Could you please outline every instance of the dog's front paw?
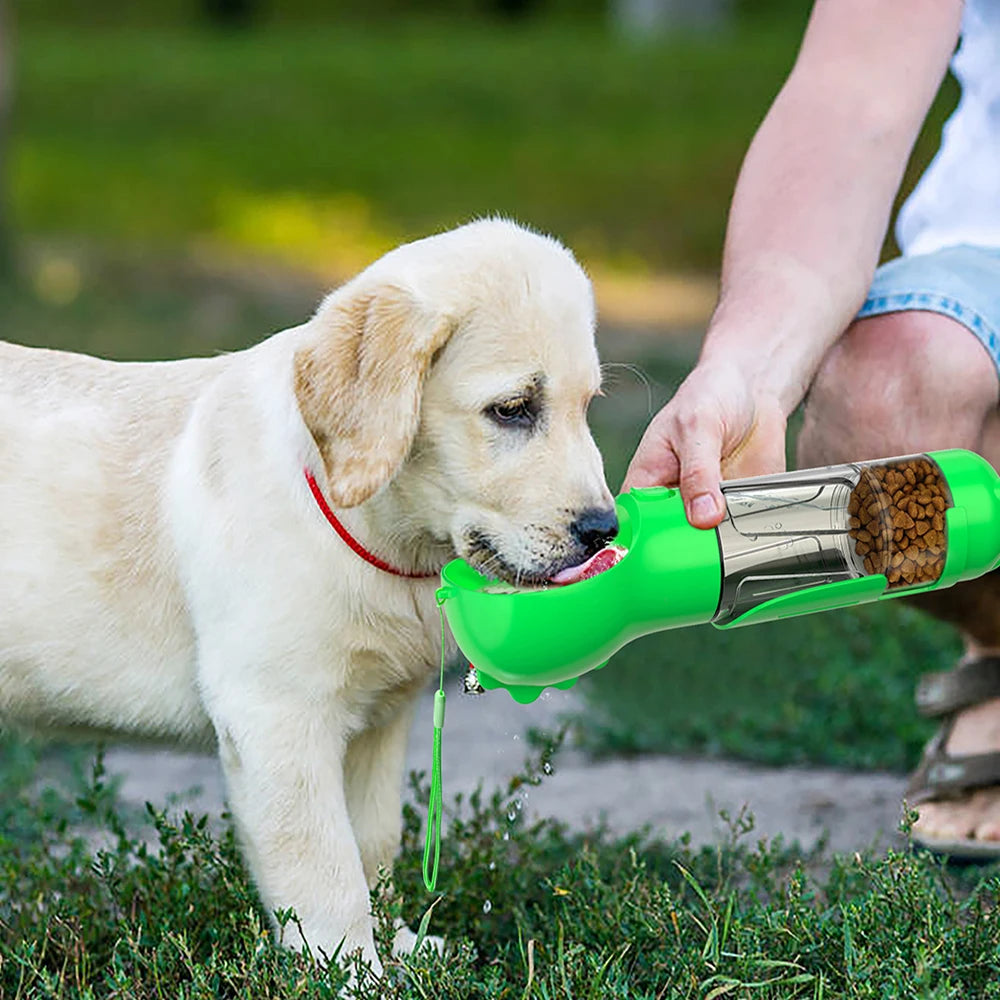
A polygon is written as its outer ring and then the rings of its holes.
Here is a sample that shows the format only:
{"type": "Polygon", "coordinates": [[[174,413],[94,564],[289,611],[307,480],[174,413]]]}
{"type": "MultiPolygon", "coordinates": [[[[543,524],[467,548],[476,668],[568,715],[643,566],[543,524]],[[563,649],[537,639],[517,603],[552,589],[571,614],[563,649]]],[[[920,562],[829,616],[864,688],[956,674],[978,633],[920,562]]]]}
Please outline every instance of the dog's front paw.
{"type": "MultiPolygon", "coordinates": [[[[397,920],[392,952],[397,957],[413,954],[417,948],[418,935],[407,926],[401,920],[397,920]]],[[[426,935],[420,943],[420,950],[431,948],[439,954],[443,954],[445,942],[443,938],[435,935],[426,935]]]]}

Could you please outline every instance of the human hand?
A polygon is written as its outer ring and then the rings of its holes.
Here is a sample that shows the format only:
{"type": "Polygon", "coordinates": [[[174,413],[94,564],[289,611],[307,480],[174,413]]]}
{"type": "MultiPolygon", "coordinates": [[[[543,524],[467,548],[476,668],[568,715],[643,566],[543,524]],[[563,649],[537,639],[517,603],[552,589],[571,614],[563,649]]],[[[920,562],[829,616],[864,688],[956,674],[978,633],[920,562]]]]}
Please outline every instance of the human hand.
{"type": "Polygon", "coordinates": [[[703,362],[694,368],[665,407],[650,421],[628,469],[621,491],[638,486],[679,486],[690,524],[705,529],[715,527],[724,517],[725,505],[719,486],[722,476],[733,478],[779,472],[785,469],[785,437],[787,417],[776,396],[755,385],[738,366],[703,362]]]}

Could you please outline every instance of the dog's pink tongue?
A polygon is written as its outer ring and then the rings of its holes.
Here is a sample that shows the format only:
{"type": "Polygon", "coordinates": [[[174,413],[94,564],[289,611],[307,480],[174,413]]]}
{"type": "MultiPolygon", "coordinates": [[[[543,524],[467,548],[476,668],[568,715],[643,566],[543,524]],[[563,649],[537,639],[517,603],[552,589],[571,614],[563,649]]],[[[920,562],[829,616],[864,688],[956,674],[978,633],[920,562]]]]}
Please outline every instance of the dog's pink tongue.
{"type": "Polygon", "coordinates": [[[611,568],[624,557],[626,549],[616,546],[607,546],[583,563],[563,569],[549,579],[551,583],[560,586],[577,582],[597,575],[611,568]]]}

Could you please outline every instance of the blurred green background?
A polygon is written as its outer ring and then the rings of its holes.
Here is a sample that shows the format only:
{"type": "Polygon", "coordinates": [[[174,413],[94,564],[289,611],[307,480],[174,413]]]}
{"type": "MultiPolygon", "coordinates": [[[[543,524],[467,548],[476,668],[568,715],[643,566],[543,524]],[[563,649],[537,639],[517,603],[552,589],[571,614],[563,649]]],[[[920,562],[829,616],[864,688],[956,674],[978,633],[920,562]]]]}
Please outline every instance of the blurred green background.
{"type": "MultiPolygon", "coordinates": [[[[495,212],[509,215],[562,238],[577,252],[597,282],[603,356],[609,363],[609,397],[594,408],[594,426],[615,486],[648,420],[689,368],[712,301],[728,202],[745,147],[794,59],[809,4],[795,0],[663,0],[660,13],[642,0],[437,0],[419,5],[379,0],[326,3],[198,0],[5,0],[3,62],[7,111],[0,126],[0,270],[0,337],[121,358],[165,358],[239,348],[304,318],[321,293],[397,242],[495,212]]],[[[903,609],[887,607],[720,634],[704,628],[658,636],[635,644],[580,686],[591,707],[577,722],[579,739],[597,751],[674,750],[722,753],[762,760],[905,768],[911,764],[927,728],[915,719],[910,700],[915,675],[955,656],[955,638],[903,609]]],[[[949,81],[932,111],[908,172],[904,194],[930,156],[956,91],[949,81]]]]}

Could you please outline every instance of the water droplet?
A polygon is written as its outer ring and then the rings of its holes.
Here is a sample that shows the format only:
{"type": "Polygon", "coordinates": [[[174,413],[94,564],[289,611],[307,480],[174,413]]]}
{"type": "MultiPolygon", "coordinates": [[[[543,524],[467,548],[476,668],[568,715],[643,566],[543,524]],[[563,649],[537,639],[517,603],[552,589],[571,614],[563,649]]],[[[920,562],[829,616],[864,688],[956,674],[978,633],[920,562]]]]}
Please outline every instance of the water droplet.
{"type": "Polygon", "coordinates": [[[492,909],[492,902],[488,899],[484,902],[482,910],[484,914],[489,914],[492,909]]]}
{"type": "Polygon", "coordinates": [[[553,774],[553,768],[550,762],[546,761],[543,765],[543,772],[547,775],[553,774]]]}

